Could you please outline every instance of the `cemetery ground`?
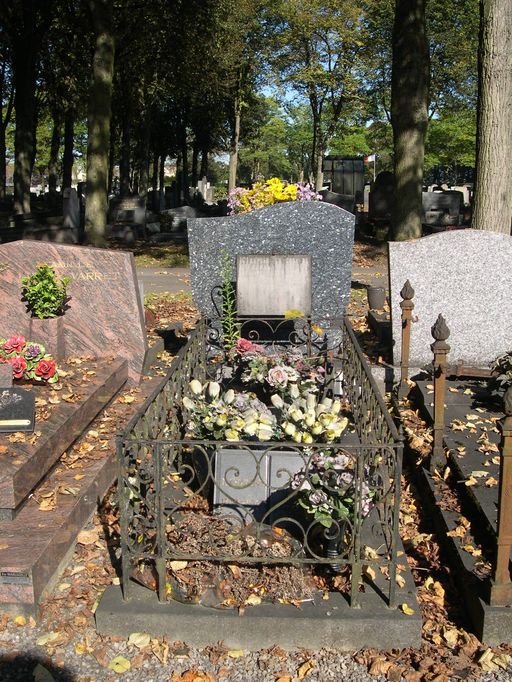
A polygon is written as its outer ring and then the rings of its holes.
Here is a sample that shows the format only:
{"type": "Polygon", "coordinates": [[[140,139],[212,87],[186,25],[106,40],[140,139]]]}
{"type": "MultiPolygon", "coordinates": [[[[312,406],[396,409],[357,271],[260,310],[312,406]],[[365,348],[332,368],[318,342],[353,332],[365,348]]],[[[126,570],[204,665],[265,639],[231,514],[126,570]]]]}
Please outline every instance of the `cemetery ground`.
{"type": "MultiPolygon", "coordinates": [[[[471,632],[456,574],[448,561],[443,543],[417,485],[417,463],[431,451],[431,432],[414,407],[403,402],[401,411],[408,440],[402,484],[400,531],[406,552],[403,560],[409,563],[416,583],[423,622],[422,648],[386,651],[362,650],[352,655],[329,650],[309,651],[304,649],[288,652],[276,647],[257,652],[227,649],[222,642],[199,651],[171,638],[153,638],[143,632],[135,632],[128,638],[103,636],[96,633],[94,615],[101,593],[110,584],[119,584],[118,519],[114,490],[110,491],[90,523],[79,533],[73,554],[51,593],[42,601],[39,619],[18,613],[3,614],[0,618],[0,680],[67,680],[75,682],[142,679],[170,682],[208,682],[241,680],[293,682],[297,680],[363,680],[367,679],[442,682],[460,679],[509,680],[511,646],[485,647],[471,632]]],[[[108,458],[113,452],[115,437],[149,392],[153,381],[163,374],[172,356],[163,351],[151,371],[153,378],[120,392],[113,403],[100,413],[67,455],[77,482],[96,452],[108,458]]],[[[370,333],[366,321],[365,284],[385,282],[387,266],[383,252],[372,245],[357,243],[354,249],[353,281],[349,312],[365,352],[376,362],[387,362],[381,346],[370,333]]],[[[175,324],[177,340],[193,327],[197,314],[187,291],[167,294],[146,294],[146,323],[150,343],[156,339],[154,329],[175,324]]],[[[55,487],[41,493],[37,503],[50,515],[71,492],[55,487]]],[[[78,380],[86,375],[91,362],[84,356],[73,359],[68,369],[78,380]]],[[[454,508],[448,492],[445,503],[454,508]]],[[[64,395],[55,392],[55,401],[64,395]]]]}

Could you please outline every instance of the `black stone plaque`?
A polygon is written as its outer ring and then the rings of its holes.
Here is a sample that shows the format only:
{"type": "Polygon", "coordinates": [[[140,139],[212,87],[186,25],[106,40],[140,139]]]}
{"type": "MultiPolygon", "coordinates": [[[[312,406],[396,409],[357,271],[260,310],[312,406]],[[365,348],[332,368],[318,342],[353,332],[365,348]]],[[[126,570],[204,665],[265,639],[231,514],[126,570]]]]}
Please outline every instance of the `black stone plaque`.
{"type": "Polygon", "coordinates": [[[32,393],[20,388],[0,388],[0,432],[33,432],[35,423],[35,400],[32,393]]]}

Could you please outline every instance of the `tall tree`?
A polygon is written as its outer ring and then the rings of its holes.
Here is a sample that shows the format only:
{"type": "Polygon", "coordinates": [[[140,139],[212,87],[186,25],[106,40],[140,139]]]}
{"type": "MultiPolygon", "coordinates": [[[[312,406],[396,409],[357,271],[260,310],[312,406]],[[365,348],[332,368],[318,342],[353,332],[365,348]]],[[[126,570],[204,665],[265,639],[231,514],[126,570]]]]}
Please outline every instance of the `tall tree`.
{"type": "Polygon", "coordinates": [[[36,128],[35,114],[36,110],[36,79],[42,45],[51,21],[58,9],[58,3],[45,0],[0,0],[0,15],[3,21],[3,28],[11,50],[14,86],[15,90],[14,105],[16,119],[15,140],[15,170],[14,175],[15,213],[30,213],[30,194],[31,174],[35,151],[34,133],[36,128]]]}
{"type": "Polygon", "coordinates": [[[90,92],[88,116],[87,177],[87,196],[85,216],[85,234],[87,242],[96,246],[104,245],[105,240],[107,209],[107,197],[112,86],[114,65],[114,42],[112,16],[113,10],[113,0],[88,0],[96,36],[95,49],[93,59],[93,74],[90,92]]]}
{"type": "Polygon", "coordinates": [[[472,227],[511,235],[512,207],[512,123],[511,119],[512,103],[512,5],[509,0],[481,0],[481,12],[479,94],[477,162],[476,188],[472,227]]]}
{"type": "Polygon", "coordinates": [[[281,83],[288,84],[303,98],[307,100],[311,109],[313,131],[311,160],[312,164],[311,172],[318,190],[322,185],[322,161],[330,140],[335,133],[346,106],[351,103],[357,94],[358,84],[357,76],[358,62],[362,46],[360,40],[360,8],[351,0],[280,0],[268,7],[269,15],[267,22],[272,28],[273,39],[270,44],[270,60],[277,72],[281,83]]]}
{"type": "Polygon", "coordinates": [[[425,140],[428,123],[429,83],[429,55],[425,19],[425,0],[396,0],[393,39],[392,85],[391,98],[391,117],[394,141],[394,163],[396,194],[396,199],[392,216],[392,230],[395,241],[420,237],[422,233],[422,187],[425,140]]]}

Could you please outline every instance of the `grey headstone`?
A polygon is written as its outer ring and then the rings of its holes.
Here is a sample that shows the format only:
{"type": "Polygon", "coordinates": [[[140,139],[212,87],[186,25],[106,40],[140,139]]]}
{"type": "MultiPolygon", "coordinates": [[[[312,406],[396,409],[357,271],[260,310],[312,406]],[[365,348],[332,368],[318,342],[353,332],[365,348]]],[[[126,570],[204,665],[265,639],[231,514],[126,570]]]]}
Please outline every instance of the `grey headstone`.
{"type": "Polygon", "coordinates": [[[417,322],[412,325],[410,359],[410,367],[419,367],[432,361],[430,346],[433,341],[430,330],[439,313],[443,315],[451,332],[448,342],[451,347],[449,361],[453,364],[459,360],[470,366],[487,367],[497,356],[510,350],[512,335],[512,237],[487,231],[467,229],[442,233],[407,242],[394,242],[389,244],[389,263],[394,364],[399,364],[401,355],[400,291],[408,278],[415,291],[413,315],[417,317],[417,322]]]}
{"type": "Polygon", "coordinates": [[[74,188],[66,188],[63,192],[63,227],[70,229],[77,237],[80,226],[80,204],[77,192],[74,188]]]}
{"type": "MultiPolygon", "coordinates": [[[[348,304],[351,280],[354,225],[354,216],[346,211],[335,206],[321,202],[287,202],[237,216],[195,219],[188,219],[188,228],[192,291],[196,304],[203,315],[213,317],[218,314],[212,300],[212,290],[221,283],[221,256],[226,251],[235,260],[238,255],[311,255],[312,303],[312,316],[323,317],[340,315],[348,304]]],[[[233,261],[233,275],[236,266],[233,261]]]]}
{"type": "Polygon", "coordinates": [[[458,217],[461,211],[463,204],[463,193],[456,191],[449,190],[441,192],[422,192],[423,222],[427,224],[440,224],[444,223],[443,216],[447,216],[449,224],[458,224],[458,217]]]}

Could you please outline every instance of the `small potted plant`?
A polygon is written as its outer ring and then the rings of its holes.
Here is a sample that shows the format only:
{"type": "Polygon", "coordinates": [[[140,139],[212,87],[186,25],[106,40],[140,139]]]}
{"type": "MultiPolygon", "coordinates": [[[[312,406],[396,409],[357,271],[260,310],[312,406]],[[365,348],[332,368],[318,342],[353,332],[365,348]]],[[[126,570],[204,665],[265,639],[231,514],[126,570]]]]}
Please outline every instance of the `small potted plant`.
{"type": "Polygon", "coordinates": [[[40,339],[44,346],[52,351],[53,357],[60,359],[65,358],[64,322],[63,317],[68,299],[66,288],[69,282],[69,278],[63,277],[59,280],[56,275],[54,268],[50,265],[44,263],[37,266],[36,270],[32,275],[22,278],[22,298],[26,303],[27,309],[31,316],[29,323],[29,337],[40,339]]]}

